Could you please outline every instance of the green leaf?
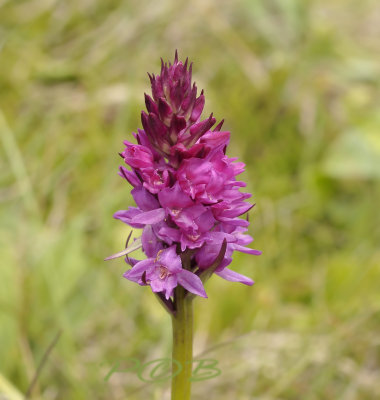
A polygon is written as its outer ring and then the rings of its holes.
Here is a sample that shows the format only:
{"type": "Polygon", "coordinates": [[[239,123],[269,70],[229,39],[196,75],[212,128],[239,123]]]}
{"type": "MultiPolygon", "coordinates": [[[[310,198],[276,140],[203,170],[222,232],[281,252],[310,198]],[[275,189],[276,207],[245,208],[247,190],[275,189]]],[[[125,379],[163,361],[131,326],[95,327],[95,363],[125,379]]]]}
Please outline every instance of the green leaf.
{"type": "Polygon", "coordinates": [[[0,373],[0,399],[13,400],[21,400],[25,399],[21,392],[10,383],[5,377],[5,376],[0,373]]]}

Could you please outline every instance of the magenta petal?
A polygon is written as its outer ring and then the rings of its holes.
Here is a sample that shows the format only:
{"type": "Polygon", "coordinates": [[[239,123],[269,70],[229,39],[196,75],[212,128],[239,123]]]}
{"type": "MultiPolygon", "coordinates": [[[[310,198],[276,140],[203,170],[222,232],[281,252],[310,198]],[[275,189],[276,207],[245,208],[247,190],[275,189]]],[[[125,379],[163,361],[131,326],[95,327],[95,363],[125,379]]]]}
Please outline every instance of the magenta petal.
{"type": "Polygon", "coordinates": [[[135,187],[131,192],[132,195],[138,207],[143,211],[148,211],[153,210],[160,207],[159,203],[156,198],[143,187],[139,186],[140,187],[135,187]]]}
{"type": "Polygon", "coordinates": [[[177,229],[168,227],[169,226],[163,226],[158,232],[158,236],[164,240],[169,244],[171,244],[174,240],[174,242],[178,242],[179,241],[181,236],[181,232],[177,229]]]}
{"type": "Polygon", "coordinates": [[[226,239],[228,243],[233,242],[237,241],[236,240],[235,236],[222,232],[216,232],[212,231],[214,232],[209,232],[207,235],[207,242],[213,244],[222,243],[224,239],[226,239]]]}
{"type": "Polygon", "coordinates": [[[151,166],[153,163],[153,156],[149,148],[139,145],[134,145],[128,142],[125,142],[126,146],[127,146],[122,155],[124,159],[127,164],[134,168],[145,168],[151,166]]]}
{"type": "Polygon", "coordinates": [[[218,244],[211,245],[207,244],[205,244],[202,248],[197,251],[196,256],[197,266],[198,264],[199,268],[204,268],[208,267],[212,265],[216,259],[220,251],[221,246],[218,244]]]}
{"type": "Polygon", "coordinates": [[[167,280],[166,281],[166,289],[165,287],[166,292],[165,295],[166,299],[169,299],[170,296],[173,296],[173,291],[174,289],[177,285],[177,276],[173,274],[173,275],[168,276],[167,280]]]}
{"type": "Polygon", "coordinates": [[[233,246],[234,250],[242,252],[247,254],[256,255],[261,255],[262,253],[261,251],[253,249],[248,248],[234,243],[232,246],[233,246]]]}
{"type": "Polygon", "coordinates": [[[153,210],[145,212],[144,212],[132,218],[131,222],[133,223],[144,224],[153,224],[157,223],[161,221],[165,218],[165,210],[161,208],[153,210]]]}
{"type": "Polygon", "coordinates": [[[182,267],[182,264],[180,256],[176,253],[176,246],[174,245],[162,251],[157,257],[157,261],[163,264],[169,271],[173,273],[181,271],[182,267]]]}
{"type": "Polygon", "coordinates": [[[218,221],[227,223],[231,225],[238,226],[246,227],[249,226],[249,222],[243,219],[237,218],[228,218],[219,216],[217,219],[218,221]]]}
{"type": "Polygon", "coordinates": [[[210,209],[209,209],[197,218],[196,221],[197,224],[200,232],[206,232],[211,230],[214,225],[215,221],[215,219],[210,209]]]}
{"type": "Polygon", "coordinates": [[[193,201],[182,191],[178,183],[177,183],[171,188],[166,188],[161,191],[158,195],[159,200],[162,207],[172,209],[182,209],[186,207],[189,207],[193,205],[193,201]]]}
{"type": "Polygon", "coordinates": [[[141,261],[131,257],[126,257],[125,260],[126,263],[132,267],[136,265],[137,263],[141,261]]]}
{"type": "Polygon", "coordinates": [[[220,146],[224,146],[228,144],[230,137],[230,132],[226,131],[218,131],[216,132],[209,132],[204,135],[203,136],[200,140],[201,143],[206,143],[213,146],[214,147],[220,146]]]}
{"type": "Polygon", "coordinates": [[[153,292],[160,292],[164,291],[165,288],[164,281],[158,278],[159,279],[155,279],[150,282],[150,285],[153,292]]]}
{"type": "Polygon", "coordinates": [[[146,225],[144,228],[141,238],[142,246],[144,253],[149,257],[151,257],[155,258],[159,250],[161,250],[163,246],[161,240],[160,242],[154,233],[151,225],[146,225]]]}
{"type": "Polygon", "coordinates": [[[131,222],[132,218],[140,214],[141,214],[141,210],[137,208],[133,207],[129,207],[128,210],[121,210],[116,212],[113,216],[116,219],[118,219],[127,224],[135,228],[143,228],[143,225],[131,222]]]}
{"type": "Polygon", "coordinates": [[[223,216],[233,218],[233,217],[237,217],[249,211],[254,205],[249,203],[243,202],[241,202],[236,204],[232,204],[229,208],[224,211],[223,216]]]}
{"type": "Polygon", "coordinates": [[[215,124],[216,120],[211,114],[209,118],[194,124],[190,129],[190,134],[191,138],[192,139],[185,143],[185,145],[191,146],[190,145],[195,143],[198,138],[202,136],[205,133],[215,124]]]}
{"type": "Polygon", "coordinates": [[[119,169],[119,175],[125,179],[133,186],[137,186],[141,185],[141,181],[138,178],[136,174],[132,171],[127,170],[124,166],[120,166],[119,169]]]}
{"type": "Polygon", "coordinates": [[[198,276],[191,272],[183,269],[180,273],[177,274],[178,283],[182,286],[188,291],[205,298],[207,298],[207,295],[205,291],[201,280],[198,276]]]}
{"type": "Polygon", "coordinates": [[[214,272],[219,276],[226,280],[233,282],[237,282],[245,284],[250,286],[254,284],[254,281],[247,277],[238,273],[227,268],[225,268],[221,271],[217,272],[214,272]]]}
{"type": "Polygon", "coordinates": [[[195,220],[197,218],[200,216],[203,218],[203,214],[205,214],[206,208],[200,204],[198,204],[187,208],[179,212],[176,210],[171,212],[172,217],[178,227],[179,226],[182,230],[197,229],[199,228],[195,220]]]}
{"type": "Polygon", "coordinates": [[[114,213],[113,217],[116,219],[119,219],[123,221],[124,222],[125,220],[129,221],[135,216],[140,214],[141,212],[142,211],[135,207],[129,207],[128,210],[120,210],[115,213],[114,213]]]}
{"type": "Polygon", "coordinates": [[[143,260],[138,262],[133,268],[127,271],[122,276],[132,281],[139,282],[144,271],[148,271],[152,269],[154,266],[154,259],[150,258],[150,259],[143,260]]]}
{"type": "Polygon", "coordinates": [[[192,111],[191,118],[190,116],[191,121],[198,121],[199,117],[200,117],[204,107],[205,102],[205,98],[203,94],[201,94],[196,100],[192,111]]]}

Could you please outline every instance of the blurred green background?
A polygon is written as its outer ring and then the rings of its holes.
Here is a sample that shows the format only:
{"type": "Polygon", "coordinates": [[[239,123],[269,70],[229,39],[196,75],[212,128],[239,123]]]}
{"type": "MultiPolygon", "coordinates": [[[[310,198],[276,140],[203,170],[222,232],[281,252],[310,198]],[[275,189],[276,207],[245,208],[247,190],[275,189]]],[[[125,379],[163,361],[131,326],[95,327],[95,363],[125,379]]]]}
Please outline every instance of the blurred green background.
{"type": "Polygon", "coordinates": [[[380,398],[380,212],[380,4],[375,0],[279,0],[109,1],[0,0],[0,222],[0,399],[22,400],[52,340],[61,332],[32,390],[32,399],[169,399],[169,383],[143,383],[134,372],[115,373],[106,383],[103,379],[116,360],[134,357],[144,362],[171,355],[171,322],[148,288],[142,288],[122,278],[126,265],[121,259],[105,263],[103,258],[122,249],[130,229],[111,217],[114,212],[132,205],[129,185],[117,175],[123,141],[140,127],[140,111],[144,106],[143,93],[149,91],[147,72],[159,73],[160,57],[172,61],[175,49],[194,62],[193,75],[199,89],[206,89],[206,115],[213,111],[218,120],[225,118],[225,128],[233,132],[229,154],[247,163],[245,178],[257,204],[250,216],[255,248],[264,251],[259,258],[236,253],[232,268],[255,279],[254,287],[229,283],[215,276],[206,286],[209,298],[195,301],[196,318],[195,354],[218,360],[221,376],[193,384],[193,399],[242,399],[363,400],[380,398]]]}

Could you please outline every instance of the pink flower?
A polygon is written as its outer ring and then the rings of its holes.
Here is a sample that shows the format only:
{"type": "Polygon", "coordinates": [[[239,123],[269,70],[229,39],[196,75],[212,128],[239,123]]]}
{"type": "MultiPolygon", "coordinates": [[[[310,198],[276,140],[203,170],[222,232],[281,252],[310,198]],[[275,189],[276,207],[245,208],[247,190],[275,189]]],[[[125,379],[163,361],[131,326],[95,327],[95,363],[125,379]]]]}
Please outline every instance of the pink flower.
{"type": "Polygon", "coordinates": [[[150,285],[153,292],[164,292],[166,299],[169,299],[178,283],[190,292],[203,297],[207,297],[201,280],[198,276],[191,272],[182,268],[181,257],[176,253],[175,246],[171,246],[164,250],[160,250],[155,258],[150,258],[136,263],[133,268],[128,271],[122,276],[141,285],[150,285]]]}
{"type": "Polygon", "coordinates": [[[198,296],[206,297],[200,277],[205,270],[212,268],[212,272],[229,281],[252,285],[253,280],[226,268],[231,263],[234,250],[258,256],[262,252],[246,247],[253,239],[245,233],[250,222],[240,217],[253,207],[245,201],[252,195],[239,191],[246,184],[235,177],[244,171],[244,164],[225,155],[231,134],[227,131],[221,131],[223,120],[211,131],[216,121],[212,114],[207,118],[201,119],[205,99],[203,91],[197,97],[197,86],[191,83],[192,65],[178,61],[177,52],[173,64],[162,64],[160,76],[150,75],[153,96],[145,95],[146,112],[142,111],[141,118],[143,129],[134,134],[138,144],[125,141],[125,148],[121,155],[130,169],[121,166],[119,174],[133,186],[132,194],[137,207],[129,207],[114,214],[116,218],[136,229],[143,229],[141,238],[135,241],[132,246],[114,256],[126,255],[140,246],[148,259],[141,261],[126,257],[126,262],[132,266],[123,276],[142,285],[150,285],[153,292],[161,293],[168,300],[177,284],[198,296]],[[182,266],[181,257],[187,264],[182,266]]]}
{"type": "Polygon", "coordinates": [[[141,145],[135,145],[128,143],[130,142],[125,142],[126,146],[124,152],[120,154],[123,156],[125,163],[129,165],[134,168],[148,168],[153,167],[153,155],[149,149],[141,145]]]}

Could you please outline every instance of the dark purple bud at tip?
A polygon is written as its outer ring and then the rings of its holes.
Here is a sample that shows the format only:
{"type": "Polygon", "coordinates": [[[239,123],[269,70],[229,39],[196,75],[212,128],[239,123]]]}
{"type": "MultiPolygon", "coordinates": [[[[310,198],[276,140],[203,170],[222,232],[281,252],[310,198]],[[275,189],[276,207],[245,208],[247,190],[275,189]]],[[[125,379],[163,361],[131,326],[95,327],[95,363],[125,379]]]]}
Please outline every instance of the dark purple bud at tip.
{"type": "Polygon", "coordinates": [[[187,119],[189,116],[190,112],[191,112],[196,99],[197,89],[195,85],[196,84],[194,84],[191,90],[192,91],[189,91],[187,95],[184,99],[181,105],[181,110],[182,108],[183,112],[187,114],[187,119]]]}
{"type": "Polygon", "coordinates": [[[147,74],[148,74],[150,81],[150,82],[153,87],[154,81],[154,79],[152,75],[148,72],[147,74]]]}
{"type": "Polygon", "coordinates": [[[201,115],[202,112],[204,107],[205,101],[203,94],[202,94],[196,99],[194,107],[191,114],[190,120],[193,121],[197,121],[201,115]]]}
{"type": "Polygon", "coordinates": [[[221,120],[219,124],[213,129],[214,133],[216,131],[220,131],[221,127],[222,128],[224,122],[224,118],[223,120],[221,120]]]}
{"type": "Polygon", "coordinates": [[[175,115],[174,116],[172,120],[171,127],[172,128],[178,133],[183,130],[186,126],[186,120],[183,116],[179,116],[175,115]]]}
{"type": "Polygon", "coordinates": [[[162,75],[161,76],[157,76],[157,78],[156,79],[154,75],[151,76],[153,76],[151,80],[151,85],[153,97],[154,100],[157,101],[159,97],[163,96],[164,94],[162,84],[162,77],[165,73],[165,68],[164,71],[162,75]]]}
{"type": "Polygon", "coordinates": [[[174,106],[174,111],[178,111],[178,110],[181,105],[183,95],[182,94],[182,89],[180,85],[180,82],[178,82],[171,88],[170,93],[170,98],[172,106],[174,106]]]}
{"type": "Polygon", "coordinates": [[[156,104],[152,98],[148,95],[145,93],[144,92],[145,100],[146,107],[149,113],[153,113],[158,114],[158,108],[156,104]]]}
{"type": "Polygon", "coordinates": [[[204,134],[215,124],[216,120],[211,114],[209,118],[206,120],[204,120],[194,124],[190,129],[190,138],[187,139],[184,143],[185,147],[190,147],[204,134]]]}
{"type": "Polygon", "coordinates": [[[144,129],[147,134],[149,134],[148,132],[149,128],[148,123],[148,116],[146,112],[144,111],[142,111],[141,114],[141,121],[144,129]]]}
{"type": "Polygon", "coordinates": [[[178,61],[178,53],[176,48],[175,53],[174,63],[177,63],[178,61]]]}
{"type": "Polygon", "coordinates": [[[165,137],[167,133],[168,129],[165,125],[159,118],[156,114],[150,113],[148,117],[148,122],[150,130],[155,137],[165,137]]]}
{"type": "Polygon", "coordinates": [[[160,97],[158,101],[158,110],[160,118],[166,123],[168,118],[170,118],[171,114],[172,114],[172,110],[168,103],[166,102],[164,98],[160,97]]]}

